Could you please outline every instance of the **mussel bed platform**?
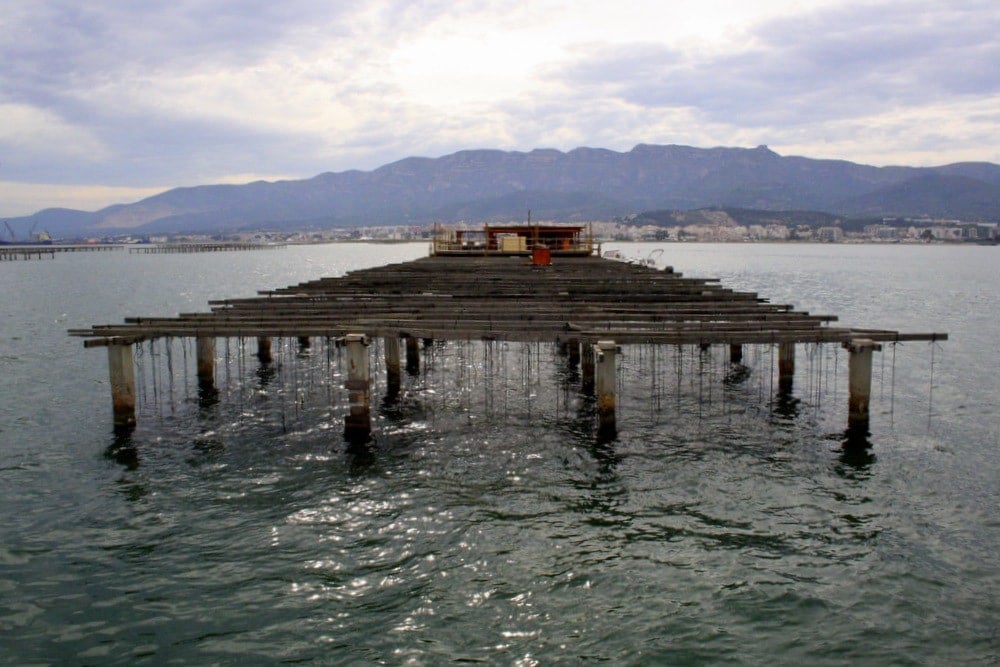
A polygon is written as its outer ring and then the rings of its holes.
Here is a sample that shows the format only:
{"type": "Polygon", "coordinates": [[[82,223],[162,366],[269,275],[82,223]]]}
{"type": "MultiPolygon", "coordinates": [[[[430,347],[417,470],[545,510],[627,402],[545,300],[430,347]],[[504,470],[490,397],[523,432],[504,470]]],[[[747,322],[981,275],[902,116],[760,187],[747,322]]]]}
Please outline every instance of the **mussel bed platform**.
{"type": "Polygon", "coordinates": [[[550,266],[535,266],[520,256],[452,257],[433,256],[407,262],[366,269],[259,293],[258,297],[212,301],[210,312],[185,313],[172,317],[130,317],[120,324],[103,324],[68,332],[86,338],[85,346],[124,345],[162,337],[342,336],[354,332],[374,337],[397,336],[443,340],[578,341],[582,343],[613,339],[616,343],[683,344],[846,343],[861,337],[878,342],[947,339],[945,333],[915,333],[831,326],[837,316],[796,311],[791,304],[774,304],[752,292],[734,291],[709,278],[688,278],[678,273],[593,256],[555,258],[550,266]]]}

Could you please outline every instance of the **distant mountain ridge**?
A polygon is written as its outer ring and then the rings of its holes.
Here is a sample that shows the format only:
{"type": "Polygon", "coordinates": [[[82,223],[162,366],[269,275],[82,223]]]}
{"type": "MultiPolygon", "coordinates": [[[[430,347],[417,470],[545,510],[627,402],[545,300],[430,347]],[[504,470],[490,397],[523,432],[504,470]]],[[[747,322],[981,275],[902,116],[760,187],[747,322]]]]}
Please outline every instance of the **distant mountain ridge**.
{"type": "Polygon", "coordinates": [[[1000,220],[1000,166],[990,163],[959,163],[936,167],[876,167],[843,161],[779,155],[763,145],[756,148],[701,148],[639,144],[627,153],[598,148],[579,148],[566,152],[546,148],[529,151],[467,150],[436,158],[410,157],[367,172],[355,170],[320,174],[310,179],[176,188],[131,204],[118,204],[92,213],[53,208],[11,222],[44,228],[54,235],[126,233],[209,232],[239,229],[287,229],[317,227],[523,220],[529,208],[536,219],[568,221],[599,220],[651,210],[686,210],[710,207],[731,207],[766,210],[807,210],[854,216],[930,216],[972,220],[1000,220]]]}

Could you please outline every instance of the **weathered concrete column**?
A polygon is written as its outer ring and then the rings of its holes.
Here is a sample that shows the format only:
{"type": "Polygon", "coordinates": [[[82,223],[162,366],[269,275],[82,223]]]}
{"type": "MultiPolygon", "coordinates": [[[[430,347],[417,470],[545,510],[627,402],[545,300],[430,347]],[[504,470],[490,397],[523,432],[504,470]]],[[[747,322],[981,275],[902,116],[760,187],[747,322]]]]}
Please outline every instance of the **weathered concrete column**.
{"type": "Polygon", "coordinates": [[[882,349],[881,344],[876,343],[870,339],[858,338],[842,345],[849,351],[849,379],[848,434],[866,435],[869,427],[869,407],[871,391],[872,357],[873,351],[882,349]]]}
{"type": "Polygon", "coordinates": [[[614,431],[616,427],[616,418],[615,414],[616,404],[616,359],[618,347],[614,341],[600,341],[593,347],[596,361],[596,383],[599,430],[603,432],[614,431]]]}
{"type": "Polygon", "coordinates": [[[574,338],[566,341],[566,347],[568,362],[571,368],[574,368],[580,364],[580,341],[574,338]]]}
{"type": "Polygon", "coordinates": [[[729,355],[730,363],[737,364],[742,363],[743,357],[743,349],[742,345],[738,344],[729,344],[729,355]]]}
{"type": "Polygon", "coordinates": [[[271,338],[266,336],[257,337],[257,356],[259,361],[264,364],[271,363],[273,359],[272,355],[271,338]]]}
{"type": "Polygon", "coordinates": [[[351,441],[365,441],[370,437],[371,429],[370,402],[370,377],[368,347],[370,340],[363,334],[349,334],[343,338],[347,349],[348,377],[344,385],[348,391],[349,411],[345,418],[345,438],[351,441]]]}
{"type": "Polygon", "coordinates": [[[132,345],[108,345],[109,375],[113,405],[114,425],[116,429],[135,427],[136,422],[135,414],[136,396],[136,391],[134,365],[132,345]]]}
{"type": "Polygon", "coordinates": [[[384,343],[387,384],[390,393],[398,392],[401,382],[401,360],[399,339],[398,336],[387,336],[383,338],[384,343]]]}
{"type": "Polygon", "coordinates": [[[215,359],[215,337],[200,336],[196,338],[197,372],[199,387],[204,388],[209,388],[214,386],[215,359]]]}
{"type": "Polygon", "coordinates": [[[406,370],[408,374],[413,375],[419,374],[420,356],[418,341],[415,337],[410,336],[406,338],[406,370]]]}
{"type": "Polygon", "coordinates": [[[581,379],[582,391],[587,395],[593,394],[595,383],[595,346],[591,344],[583,344],[581,352],[581,379]]]}
{"type": "Polygon", "coordinates": [[[779,344],[778,359],[778,385],[780,394],[787,395],[792,393],[795,367],[795,344],[791,342],[783,342],[779,344]]]}

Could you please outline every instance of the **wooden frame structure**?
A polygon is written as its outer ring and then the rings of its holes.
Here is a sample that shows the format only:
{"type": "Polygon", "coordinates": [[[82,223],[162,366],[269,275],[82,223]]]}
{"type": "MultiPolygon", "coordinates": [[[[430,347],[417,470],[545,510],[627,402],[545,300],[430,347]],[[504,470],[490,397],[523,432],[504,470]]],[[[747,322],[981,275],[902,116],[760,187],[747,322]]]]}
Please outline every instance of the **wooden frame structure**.
{"type": "Polygon", "coordinates": [[[484,226],[483,230],[453,230],[435,226],[432,254],[436,256],[504,255],[529,255],[537,249],[546,249],[551,255],[584,257],[594,254],[596,247],[591,230],[587,227],[579,226],[526,224],[526,225],[484,226]]]}
{"type": "Polygon", "coordinates": [[[583,354],[583,385],[597,388],[601,428],[614,428],[614,357],[622,344],[730,345],[730,359],[739,361],[744,344],[775,344],[779,346],[779,381],[791,388],[796,343],[826,343],[842,345],[850,351],[849,430],[867,432],[872,352],[884,342],[947,340],[945,333],[915,333],[830,326],[837,316],[808,314],[785,304],[773,304],[753,293],[730,290],[714,279],[687,278],[677,273],[595,257],[558,257],[548,266],[537,266],[519,256],[437,256],[352,272],[342,277],[321,279],[261,293],[257,297],[211,301],[211,312],[181,314],[175,317],[130,317],[121,324],[98,325],[68,332],[85,338],[85,347],[108,346],[116,424],[135,424],[126,404],[135,397],[134,380],[128,379],[130,345],[161,337],[192,337],[198,339],[199,379],[210,380],[215,338],[258,337],[261,362],[269,360],[270,337],[294,337],[307,341],[311,336],[341,337],[353,360],[347,384],[352,393],[347,432],[366,437],[369,407],[367,341],[376,336],[386,339],[386,369],[398,385],[400,338],[405,339],[409,364],[418,339],[553,342],[570,345],[583,354]]]}

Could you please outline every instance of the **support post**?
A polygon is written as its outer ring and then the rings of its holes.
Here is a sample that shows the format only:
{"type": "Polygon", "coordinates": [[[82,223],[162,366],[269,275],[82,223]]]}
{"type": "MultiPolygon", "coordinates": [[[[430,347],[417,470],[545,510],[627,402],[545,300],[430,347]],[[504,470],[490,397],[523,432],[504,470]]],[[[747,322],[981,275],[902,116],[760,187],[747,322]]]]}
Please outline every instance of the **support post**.
{"type": "Polygon", "coordinates": [[[199,387],[205,389],[214,387],[215,357],[215,337],[200,336],[196,338],[197,372],[199,387]]]}
{"type": "Polygon", "coordinates": [[[792,393],[795,367],[795,344],[792,342],[783,342],[779,344],[778,361],[778,381],[779,393],[783,395],[788,395],[792,393]]]}
{"type": "Polygon", "coordinates": [[[596,360],[596,380],[599,432],[604,433],[616,431],[616,417],[615,413],[616,405],[616,356],[619,348],[614,341],[600,341],[593,347],[596,360]]]}
{"type": "Polygon", "coordinates": [[[869,428],[869,407],[871,391],[872,355],[873,350],[881,350],[881,345],[869,339],[859,338],[843,344],[849,352],[849,381],[848,433],[862,436],[867,435],[869,428]]]}
{"type": "Polygon", "coordinates": [[[591,344],[583,344],[581,352],[581,386],[583,393],[590,395],[594,394],[595,382],[595,346],[591,344]]]}
{"type": "Polygon", "coordinates": [[[271,338],[266,336],[257,337],[257,356],[259,361],[263,364],[267,364],[273,361],[271,345],[271,338]]]}
{"type": "Polygon", "coordinates": [[[136,395],[134,364],[132,346],[128,344],[122,345],[108,345],[109,375],[113,406],[113,422],[116,429],[132,429],[136,423],[135,413],[136,395]]]}
{"type": "Polygon", "coordinates": [[[743,348],[741,344],[730,344],[729,349],[729,353],[730,363],[737,364],[742,363],[743,357],[743,348]]]}
{"type": "Polygon", "coordinates": [[[574,338],[566,341],[568,361],[569,367],[574,368],[580,364],[580,341],[574,338]]]}
{"type": "Polygon", "coordinates": [[[349,334],[343,338],[347,348],[348,368],[348,377],[344,387],[348,390],[349,411],[345,418],[345,438],[351,442],[367,441],[371,433],[370,398],[370,377],[368,347],[370,340],[363,334],[349,334]]]}
{"type": "Polygon", "coordinates": [[[387,387],[390,394],[398,393],[401,383],[401,360],[399,339],[398,336],[393,335],[384,337],[385,361],[386,367],[387,387]]]}
{"type": "Polygon", "coordinates": [[[419,374],[420,359],[419,358],[420,354],[419,350],[418,339],[414,337],[410,336],[406,338],[406,369],[407,373],[414,376],[419,374]]]}

